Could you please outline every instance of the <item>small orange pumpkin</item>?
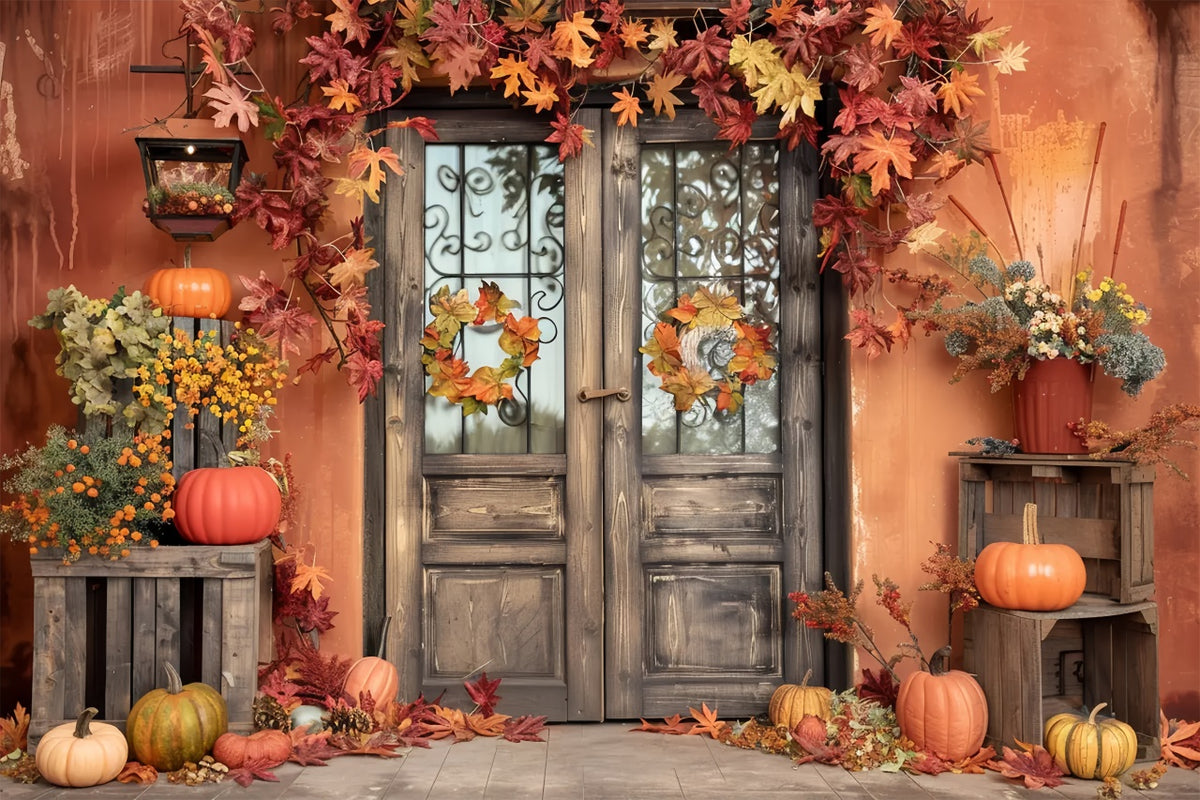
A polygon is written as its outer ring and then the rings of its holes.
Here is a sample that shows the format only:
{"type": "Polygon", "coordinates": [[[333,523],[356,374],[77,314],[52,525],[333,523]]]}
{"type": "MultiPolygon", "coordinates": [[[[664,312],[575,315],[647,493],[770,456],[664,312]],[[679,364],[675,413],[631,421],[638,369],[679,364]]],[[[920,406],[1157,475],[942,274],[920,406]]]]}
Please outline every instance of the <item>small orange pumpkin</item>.
{"type": "Polygon", "coordinates": [[[212,753],[214,758],[232,769],[240,768],[248,762],[262,762],[265,767],[274,767],[286,761],[292,752],[292,743],[289,735],[277,729],[265,729],[246,735],[230,732],[222,734],[214,743],[212,753]]]}
{"type": "Polygon", "coordinates": [[[356,661],[348,672],[342,689],[353,701],[358,702],[361,694],[369,691],[377,706],[387,705],[395,699],[399,686],[399,674],[395,666],[381,657],[367,656],[356,661]]]}
{"type": "Polygon", "coordinates": [[[1069,607],[1079,599],[1085,588],[1087,577],[1083,560],[1075,550],[1066,544],[1041,544],[1037,529],[1037,505],[1029,503],[1024,506],[1022,542],[994,542],[985,546],[976,559],[975,582],[981,597],[991,605],[1000,608],[1031,611],[1054,611],[1069,607]]]}
{"type": "Polygon", "coordinates": [[[959,761],[978,752],[986,735],[988,720],[987,702],[982,688],[970,674],[959,670],[945,670],[951,649],[945,646],[931,659],[930,672],[919,671],[906,676],[901,682],[895,706],[896,715],[902,733],[921,749],[926,750],[947,761],[959,761]]]}
{"type": "Polygon", "coordinates": [[[257,466],[237,466],[233,467],[206,467],[193,469],[185,473],[179,481],[173,496],[176,527],[183,538],[192,544],[225,546],[255,543],[270,535],[278,523],[282,505],[282,498],[278,484],[269,472],[257,466]]]}
{"type": "Polygon", "coordinates": [[[768,715],[773,724],[781,725],[790,729],[799,724],[806,715],[813,715],[822,720],[829,720],[831,716],[831,707],[832,693],[830,689],[817,686],[807,686],[813,670],[808,669],[799,685],[783,684],[774,691],[769,702],[768,715]]]}
{"type": "Polygon", "coordinates": [[[205,318],[220,318],[228,311],[232,302],[231,284],[226,274],[214,268],[192,267],[177,268],[163,268],[152,273],[145,283],[143,291],[169,315],[205,318]]]}

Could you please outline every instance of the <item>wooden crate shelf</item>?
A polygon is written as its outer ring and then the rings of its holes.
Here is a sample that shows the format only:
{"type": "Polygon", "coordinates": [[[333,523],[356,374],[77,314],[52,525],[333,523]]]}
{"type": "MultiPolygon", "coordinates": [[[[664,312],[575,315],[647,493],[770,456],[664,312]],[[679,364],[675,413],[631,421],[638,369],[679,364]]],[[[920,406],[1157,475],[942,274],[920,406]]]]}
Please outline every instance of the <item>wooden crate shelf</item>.
{"type": "Polygon", "coordinates": [[[252,705],[260,657],[268,658],[272,645],[272,559],[269,541],[232,547],[186,546],[135,549],[129,557],[114,562],[85,556],[73,564],[63,564],[60,556],[44,552],[31,555],[34,588],[35,618],[31,736],[35,740],[55,725],[74,719],[89,704],[101,710],[100,718],[123,729],[131,705],[147,691],[166,685],[164,662],[175,664],[185,682],[200,681],[220,690],[228,705],[230,729],[247,733],[252,727],[252,705]]]}
{"type": "Polygon", "coordinates": [[[1123,460],[1096,460],[1089,457],[1023,455],[990,457],[954,454],[959,457],[959,553],[964,557],[975,557],[987,544],[997,541],[1020,541],[1024,503],[1031,502],[1038,504],[1038,526],[1043,542],[1069,544],[1083,557],[1088,575],[1085,592],[1103,594],[1123,604],[1152,600],[1154,589],[1153,550],[1153,495],[1154,469],[1123,460]]]}
{"type": "Polygon", "coordinates": [[[1085,594],[1073,607],[1056,612],[1032,612],[1003,610],[984,605],[964,616],[964,669],[976,676],[987,698],[989,716],[988,741],[999,750],[1000,745],[1014,746],[1014,740],[1041,744],[1045,719],[1061,711],[1081,712],[1102,702],[1109,705],[1103,711],[1131,725],[1138,734],[1140,758],[1157,756],[1159,719],[1157,652],[1157,606],[1151,602],[1120,605],[1101,595],[1085,594]],[[1057,654],[1046,652],[1049,645],[1077,650],[1082,663],[1082,697],[1060,695],[1061,684],[1076,679],[1074,675],[1054,677],[1043,665],[1055,663],[1057,654]],[[1049,638],[1056,626],[1065,628],[1077,624],[1080,642],[1063,645],[1063,640],[1049,638]]]}

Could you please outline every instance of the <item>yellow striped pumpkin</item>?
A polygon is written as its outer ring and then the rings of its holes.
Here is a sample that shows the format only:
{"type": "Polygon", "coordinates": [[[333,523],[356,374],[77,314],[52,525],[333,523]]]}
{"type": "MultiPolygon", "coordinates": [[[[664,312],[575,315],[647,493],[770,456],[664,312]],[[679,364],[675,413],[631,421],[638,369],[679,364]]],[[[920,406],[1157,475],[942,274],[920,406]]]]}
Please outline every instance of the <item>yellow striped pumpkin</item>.
{"type": "Polygon", "coordinates": [[[1044,724],[1044,746],[1061,769],[1078,778],[1098,780],[1121,775],[1135,763],[1138,749],[1137,734],[1130,725],[1114,718],[1107,718],[1097,721],[1097,713],[1108,704],[1102,703],[1094,707],[1087,718],[1071,713],[1062,713],[1050,717],[1044,724]]]}

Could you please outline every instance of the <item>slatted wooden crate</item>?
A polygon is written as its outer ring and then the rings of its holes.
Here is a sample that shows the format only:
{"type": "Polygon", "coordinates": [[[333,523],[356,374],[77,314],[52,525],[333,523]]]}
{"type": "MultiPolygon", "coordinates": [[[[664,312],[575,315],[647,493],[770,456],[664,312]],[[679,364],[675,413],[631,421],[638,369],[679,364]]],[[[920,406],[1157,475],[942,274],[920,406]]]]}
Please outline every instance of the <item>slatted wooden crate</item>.
{"type": "Polygon", "coordinates": [[[1079,713],[1100,703],[1109,704],[1101,713],[1111,715],[1131,725],[1138,734],[1140,758],[1157,757],[1159,718],[1157,651],[1157,607],[1152,601],[1119,606],[1102,596],[1085,594],[1077,604],[1060,612],[1030,612],[1003,610],[984,605],[964,617],[964,670],[975,675],[986,695],[989,714],[988,741],[999,750],[1001,744],[1014,747],[1014,740],[1041,744],[1045,719],[1063,710],[1079,713]],[[1058,661],[1061,652],[1083,662],[1078,672],[1069,665],[1070,676],[1050,676],[1042,665],[1058,661]],[[1078,632],[1079,642],[1067,643],[1050,633],[1061,628],[1078,632]],[[1073,681],[1082,678],[1082,696],[1076,696],[1073,681]],[[1049,648],[1065,647],[1064,651],[1048,652],[1049,648]]]}
{"type": "Polygon", "coordinates": [[[199,681],[220,689],[228,705],[231,730],[246,732],[252,728],[252,705],[260,657],[268,657],[272,643],[272,555],[269,541],[252,545],[225,547],[191,546],[137,548],[125,559],[110,561],[86,557],[66,566],[53,552],[31,555],[34,584],[34,650],[31,736],[36,739],[53,726],[74,719],[87,705],[101,709],[101,719],[123,728],[131,705],[147,691],[166,685],[165,663],[176,665],[185,683],[199,681]]]}
{"type": "Polygon", "coordinates": [[[1154,468],[1119,460],[1095,460],[1088,457],[1019,455],[994,457],[960,456],[959,551],[963,557],[975,557],[989,542],[1021,540],[1023,507],[1028,501],[1038,504],[1038,530],[1044,542],[1069,544],[1083,557],[1088,575],[1085,591],[1110,597],[1121,604],[1151,600],[1154,590],[1153,549],[1153,496],[1154,468]]]}

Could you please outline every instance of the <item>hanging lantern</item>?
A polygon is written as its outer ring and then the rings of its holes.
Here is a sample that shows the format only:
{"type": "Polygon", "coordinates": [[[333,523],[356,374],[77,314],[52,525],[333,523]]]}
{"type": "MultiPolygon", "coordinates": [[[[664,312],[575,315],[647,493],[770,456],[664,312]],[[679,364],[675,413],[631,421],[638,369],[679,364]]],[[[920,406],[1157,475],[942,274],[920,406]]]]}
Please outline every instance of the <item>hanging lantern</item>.
{"type": "Polygon", "coordinates": [[[148,129],[135,139],[140,151],[147,191],[144,209],[153,224],[179,241],[212,241],[232,226],[231,218],[236,202],[234,194],[247,158],[242,141],[229,135],[228,131],[215,128],[211,120],[172,118],[148,129]]]}

